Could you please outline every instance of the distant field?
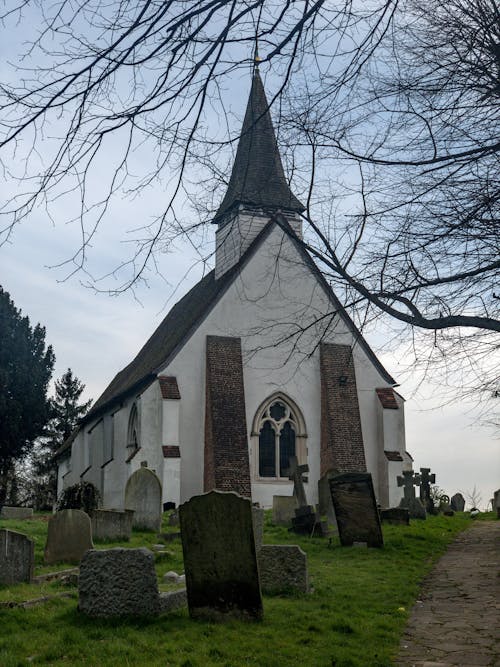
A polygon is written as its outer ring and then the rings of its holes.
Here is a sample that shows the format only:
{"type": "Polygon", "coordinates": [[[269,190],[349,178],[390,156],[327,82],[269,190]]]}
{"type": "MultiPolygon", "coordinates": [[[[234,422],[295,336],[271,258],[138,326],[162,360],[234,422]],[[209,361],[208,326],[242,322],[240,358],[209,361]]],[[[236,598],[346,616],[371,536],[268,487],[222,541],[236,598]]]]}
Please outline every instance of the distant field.
{"type": "MultiPolygon", "coordinates": [[[[309,595],[289,597],[264,597],[264,621],[259,623],[232,622],[217,624],[190,620],[186,610],[155,618],[138,619],[94,620],[86,618],[77,611],[77,589],[57,584],[0,586],[0,603],[33,599],[63,591],[73,593],[72,597],[58,599],[33,608],[0,608],[0,666],[7,667],[30,664],[103,666],[108,665],[130,665],[200,667],[220,666],[233,667],[247,666],[278,667],[293,665],[304,667],[389,667],[393,662],[409,610],[415,599],[422,579],[455,535],[472,523],[466,514],[457,514],[453,517],[430,517],[425,521],[413,521],[410,527],[384,526],[385,549],[342,548],[337,539],[301,538],[271,524],[270,515],[266,516],[264,543],[299,544],[307,554],[313,592],[309,595]]],[[[48,517],[39,515],[28,521],[1,521],[0,526],[27,533],[35,540],[36,574],[70,566],[44,567],[42,563],[48,517]]],[[[168,570],[183,571],[181,542],[177,540],[167,544],[168,555],[157,558],[158,579],[168,570]]],[[[131,542],[119,546],[151,546],[159,541],[155,533],[135,533],[131,542]]],[[[119,543],[95,545],[101,549],[119,543]]],[[[177,530],[164,526],[165,533],[177,530]]],[[[169,590],[168,586],[160,585],[160,590],[169,590]]]]}

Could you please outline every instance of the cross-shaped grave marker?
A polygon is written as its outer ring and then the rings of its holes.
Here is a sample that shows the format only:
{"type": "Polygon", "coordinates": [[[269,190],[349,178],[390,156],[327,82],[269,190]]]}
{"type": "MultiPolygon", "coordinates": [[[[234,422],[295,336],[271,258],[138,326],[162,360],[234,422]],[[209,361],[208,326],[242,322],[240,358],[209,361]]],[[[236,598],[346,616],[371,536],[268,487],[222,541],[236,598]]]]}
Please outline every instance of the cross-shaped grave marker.
{"type": "Polygon", "coordinates": [[[436,478],[434,473],[430,474],[430,468],[420,468],[420,476],[421,480],[420,487],[420,497],[421,501],[425,508],[429,511],[430,507],[434,503],[431,503],[430,496],[430,485],[435,484],[436,478]]]}
{"type": "Polygon", "coordinates": [[[419,486],[421,483],[421,478],[420,474],[413,473],[415,472],[411,470],[409,471],[403,471],[403,476],[398,476],[397,481],[398,487],[404,486],[404,497],[405,501],[409,502],[415,499],[415,491],[414,486],[419,486]]]}
{"type": "Polygon", "coordinates": [[[299,465],[298,460],[296,456],[291,456],[289,460],[289,479],[294,482],[294,494],[297,499],[299,507],[307,507],[307,500],[303,484],[308,482],[308,479],[303,477],[305,473],[309,472],[309,468],[307,464],[299,465]]]}

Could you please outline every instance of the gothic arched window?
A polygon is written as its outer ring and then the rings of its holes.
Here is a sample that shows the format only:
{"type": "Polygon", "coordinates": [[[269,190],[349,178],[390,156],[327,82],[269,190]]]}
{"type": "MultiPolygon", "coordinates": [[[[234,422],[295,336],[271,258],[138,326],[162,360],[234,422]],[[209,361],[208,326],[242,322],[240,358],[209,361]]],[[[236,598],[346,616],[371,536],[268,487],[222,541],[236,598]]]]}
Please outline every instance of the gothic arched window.
{"type": "Polygon", "coordinates": [[[127,461],[131,459],[140,448],[139,416],[137,406],[135,402],[131,409],[129,420],[127,435],[127,461]]]}
{"type": "Polygon", "coordinates": [[[256,469],[257,477],[263,479],[288,479],[289,460],[291,456],[297,456],[299,460],[303,458],[304,452],[303,442],[305,438],[305,429],[303,420],[298,410],[291,401],[278,393],[266,401],[259,409],[256,416],[253,429],[254,443],[256,447],[256,469]]]}

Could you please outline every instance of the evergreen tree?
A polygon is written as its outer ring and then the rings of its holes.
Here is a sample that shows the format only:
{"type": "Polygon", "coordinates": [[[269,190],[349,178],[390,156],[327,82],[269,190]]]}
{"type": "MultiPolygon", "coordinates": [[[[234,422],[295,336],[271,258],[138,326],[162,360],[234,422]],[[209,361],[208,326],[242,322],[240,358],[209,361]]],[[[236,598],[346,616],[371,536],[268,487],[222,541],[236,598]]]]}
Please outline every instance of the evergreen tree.
{"type": "Polygon", "coordinates": [[[53,456],[75,429],[79,420],[86,414],[92,404],[92,400],[80,404],[79,400],[86,386],[75,376],[69,367],[61,378],[55,382],[55,395],[50,401],[50,418],[43,437],[39,441],[33,461],[33,468],[35,473],[34,488],[34,503],[40,509],[52,506],[56,499],[57,493],[57,464],[53,456]]]}
{"type": "Polygon", "coordinates": [[[55,357],[51,346],[45,347],[45,329],[39,324],[32,328],[28,316],[22,316],[21,311],[16,308],[8,293],[0,287],[0,507],[4,504],[9,488],[13,481],[14,464],[31,450],[36,439],[42,434],[50,415],[50,405],[47,395],[47,388],[52,374],[55,357]]]}

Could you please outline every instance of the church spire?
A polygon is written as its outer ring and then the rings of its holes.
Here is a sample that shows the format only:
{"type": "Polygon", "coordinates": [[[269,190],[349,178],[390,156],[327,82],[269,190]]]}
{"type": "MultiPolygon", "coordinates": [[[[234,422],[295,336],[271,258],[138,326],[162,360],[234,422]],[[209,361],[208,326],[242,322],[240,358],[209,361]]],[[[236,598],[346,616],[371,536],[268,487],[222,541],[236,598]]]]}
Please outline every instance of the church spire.
{"type": "Polygon", "coordinates": [[[237,151],[227,191],[214,219],[215,224],[221,222],[221,218],[234,207],[239,204],[266,210],[275,210],[279,209],[300,212],[305,208],[291,191],[286,180],[269,111],[269,107],[257,66],[254,71],[253,80],[237,151]]]}

